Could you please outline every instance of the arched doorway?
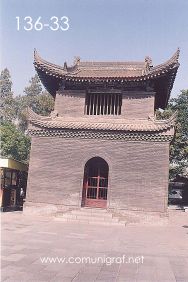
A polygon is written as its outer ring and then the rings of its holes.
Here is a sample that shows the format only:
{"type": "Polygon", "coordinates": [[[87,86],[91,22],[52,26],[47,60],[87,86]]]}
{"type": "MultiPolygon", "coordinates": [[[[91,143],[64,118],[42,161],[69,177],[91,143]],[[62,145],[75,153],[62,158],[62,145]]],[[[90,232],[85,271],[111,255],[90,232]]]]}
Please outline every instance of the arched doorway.
{"type": "Polygon", "coordinates": [[[107,162],[103,159],[99,157],[94,157],[87,162],[84,169],[83,189],[82,198],[82,206],[106,208],[107,204],[108,184],[108,176],[109,168],[107,162]]]}

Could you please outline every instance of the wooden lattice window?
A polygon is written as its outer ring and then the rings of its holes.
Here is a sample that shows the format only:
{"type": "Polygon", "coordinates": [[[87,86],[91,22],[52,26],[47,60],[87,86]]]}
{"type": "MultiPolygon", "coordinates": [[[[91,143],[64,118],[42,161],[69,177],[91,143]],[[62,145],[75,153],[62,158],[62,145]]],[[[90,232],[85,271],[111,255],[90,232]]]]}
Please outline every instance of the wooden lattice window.
{"type": "Polygon", "coordinates": [[[122,97],[121,93],[88,93],[86,94],[85,107],[85,114],[90,115],[119,115],[121,114],[122,98],[122,97]]]}

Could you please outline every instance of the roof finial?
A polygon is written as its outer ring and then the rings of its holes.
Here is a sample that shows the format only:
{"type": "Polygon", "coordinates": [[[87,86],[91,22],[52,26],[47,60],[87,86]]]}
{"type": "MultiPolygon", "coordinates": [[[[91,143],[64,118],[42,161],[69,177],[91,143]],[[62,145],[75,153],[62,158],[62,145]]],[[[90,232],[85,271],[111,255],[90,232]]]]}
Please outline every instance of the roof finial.
{"type": "Polygon", "coordinates": [[[67,70],[67,62],[65,60],[64,65],[64,69],[67,70]]]}
{"type": "Polygon", "coordinates": [[[40,59],[40,57],[35,47],[34,50],[34,61],[36,61],[40,59]]]}
{"type": "Polygon", "coordinates": [[[148,71],[153,67],[152,62],[152,61],[151,57],[147,56],[145,58],[145,70],[148,71]]]}
{"type": "Polygon", "coordinates": [[[81,58],[79,56],[75,56],[74,59],[74,65],[79,65],[81,58]]]}

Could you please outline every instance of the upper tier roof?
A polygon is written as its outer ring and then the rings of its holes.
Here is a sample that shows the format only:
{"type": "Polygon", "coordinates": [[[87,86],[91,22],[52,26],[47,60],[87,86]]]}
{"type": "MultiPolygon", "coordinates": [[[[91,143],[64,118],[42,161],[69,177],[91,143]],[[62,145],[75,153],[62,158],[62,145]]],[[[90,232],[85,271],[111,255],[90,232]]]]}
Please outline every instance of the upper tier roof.
{"type": "Polygon", "coordinates": [[[164,63],[153,67],[151,59],[147,56],[143,62],[83,62],[77,57],[73,65],[74,66],[68,66],[66,62],[61,66],[56,65],[42,59],[35,50],[34,53],[34,66],[43,84],[49,92],[54,96],[62,83],[69,85],[79,85],[79,87],[87,88],[92,85],[102,83],[118,86],[122,88],[129,82],[138,82],[151,81],[157,94],[155,107],[165,108],[167,104],[179,64],[178,62],[179,54],[179,48],[170,59],[164,63]]]}

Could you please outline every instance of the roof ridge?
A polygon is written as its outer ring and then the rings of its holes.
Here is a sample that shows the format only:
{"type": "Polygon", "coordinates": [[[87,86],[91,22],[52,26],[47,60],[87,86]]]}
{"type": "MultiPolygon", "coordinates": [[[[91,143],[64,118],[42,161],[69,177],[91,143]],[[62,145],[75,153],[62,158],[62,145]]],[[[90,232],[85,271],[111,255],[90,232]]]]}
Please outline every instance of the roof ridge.
{"type": "Polygon", "coordinates": [[[81,60],[80,65],[83,64],[138,64],[142,65],[146,63],[143,61],[82,61],[81,60]]]}

